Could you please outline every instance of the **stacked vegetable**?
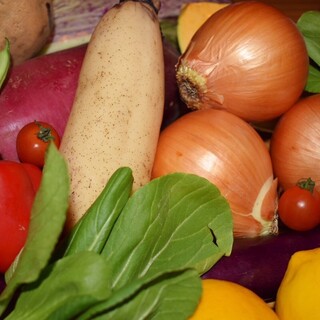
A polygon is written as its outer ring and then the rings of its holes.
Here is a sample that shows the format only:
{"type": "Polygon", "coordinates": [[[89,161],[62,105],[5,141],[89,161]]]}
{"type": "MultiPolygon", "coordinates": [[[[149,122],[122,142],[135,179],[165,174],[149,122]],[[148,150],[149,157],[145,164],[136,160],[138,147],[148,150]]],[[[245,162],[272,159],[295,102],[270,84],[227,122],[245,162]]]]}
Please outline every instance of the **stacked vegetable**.
{"type": "MultiPolygon", "coordinates": [[[[66,318],[88,319],[102,312],[104,319],[131,316],[133,311],[157,315],[170,311],[172,319],[185,319],[193,313],[200,297],[201,277],[229,280],[247,287],[264,299],[270,301],[274,299],[291,255],[296,251],[320,247],[319,227],[320,213],[317,143],[320,137],[317,129],[319,97],[316,81],[320,64],[319,53],[310,35],[315,33],[314,27],[320,20],[317,13],[303,15],[297,25],[273,7],[254,1],[215,6],[215,12],[198,30],[187,47],[179,53],[174,24],[158,23],[156,2],[152,4],[125,1],[107,11],[96,27],[89,43],[29,60],[8,70],[8,62],[1,66],[3,86],[0,96],[0,136],[3,143],[0,151],[4,159],[17,162],[34,161],[23,153],[22,133],[31,126],[42,139],[41,161],[36,163],[43,171],[43,178],[32,209],[30,226],[25,246],[19,255],[17,249],[4,268],[7,285],[0,298],[0,312],[9,319],[43,318],[44,314],[66,318]],[[300,194],[306,195],[312,210],[288,209],[285,198],[288,193],[290,207],[300,202],[300,194]],[[78,287],[77,292],[67,291],[65,296],[60,294],[67,284],[78,287]],[[167,298],[183,300],[183,307],[176,309],[176,301],[168,304],[167,298]],[[41,297],[44,301],[43,309],[30,308],[41,297]],[[170,37],[161,39],[160,27],[164,33],[170,29],[170,37]],[[263,140],[269,123],[272,129],[266,135],[272,142],[263,140]],[[298,127],[302,122],[306,130],[302,134],[298,127]],[[55,217],[50,225],[44,222],[55,217]],[[146,31],[141,19],[149,26],[146,31]],[[291,198],[292,189],[298,196],[291,198]],[[73,198],[70,206],[69,190],[73,198]],[[15,256],[15,262],[6,270],[15,256]],[[60,305],[52,304],[58,298],[60,305]]],[[[9,45],[0,54],[8,58],[9,45]]],[[[30,206],[24,228],[28,229],[30,206]]]]}
{"type": "MultiPolygon", "coordinates": [[[[193,36],[189,44],[180,57],[177,66],[177,80],[181,95],[189,108],[195,110],[177,120],[161,133],[153,171],[154,177],[175,171],[190,172],[204,176],[218,186],[230,204],[233,214],[235,237],[252,237],[270,234],[270,236],[251,239],[236,239],[233,253],[230,258],[224,258],[204,276],[236,281],[252,289],[267,300],[273,300],[291,255],[295,250],[313,248],[320,245],[319,229],[310,230],[320,225],[318,149],[319,132],[318,128],[319,96],[304,97],[307,92],[318,93],[313,84],[320,78],[317,69],[320,63],[316,42],[313,38],[320,20],[318,12],[307,13],[295,24],[283,14],[274,8],[258,2],[243,2],[221,8],[208,18],[193,36]],[[271,153],[267,152],[262,138],[271,137],[271,153]],[[279,213],[279,236],[272,236],[279,213]],[[301,235],[296,232],[288,231],[286,227],[299,231],[310,231],[301,235]],[[265,277],[265,269],[269,269],[270,278],[265,277]],[[269,215],[263,209],[265,204],[268,209],[269,215]],[[254,134],[257,128],[260,136],[254,134]],[[266,250],[269,256],[266,263],[266,250]]],[[[186,37],[183,27],[186,23],[183,16],[188,10],[182,10],[178,22],[179,32],[177,37],[186,37]]],[[[200,9],[194,6],[195,13],[200,9]]]]}

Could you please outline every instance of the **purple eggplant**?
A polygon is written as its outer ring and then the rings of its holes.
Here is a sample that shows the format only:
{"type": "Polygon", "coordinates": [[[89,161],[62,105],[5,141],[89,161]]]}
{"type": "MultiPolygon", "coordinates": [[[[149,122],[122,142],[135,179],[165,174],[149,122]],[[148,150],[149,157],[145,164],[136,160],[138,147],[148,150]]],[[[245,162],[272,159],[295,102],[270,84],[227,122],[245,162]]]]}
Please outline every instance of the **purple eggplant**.
{"type": "Polygon", "coordinates": [[[164,38],[163,41],[164,52],[165,70],[165,102],[163,119],[161,129],[163,129],[177,119],[186,113],[190,111],[180,97],[178,86],[176,80],[176,72],[175,65],[177,64],[178,60],[180,54],[174,46],[164,38]]]}
{"type": "Polygon", "coordinates": [[[210,278],[227,280],[235,282],[244,286],[250,289],[257,294],[267,302],[275,301],[277,291],[286,270],[289,260],[293,253],[298,251],[312,249],[320,246],[320,226],[310,231],[304,232],[296,232],[282,228],[278,235],[255,238],[235,239],[233,250],[230,257],[224,257],[217,262],[207,273],[202,276],[204,278],[210,278]]]}

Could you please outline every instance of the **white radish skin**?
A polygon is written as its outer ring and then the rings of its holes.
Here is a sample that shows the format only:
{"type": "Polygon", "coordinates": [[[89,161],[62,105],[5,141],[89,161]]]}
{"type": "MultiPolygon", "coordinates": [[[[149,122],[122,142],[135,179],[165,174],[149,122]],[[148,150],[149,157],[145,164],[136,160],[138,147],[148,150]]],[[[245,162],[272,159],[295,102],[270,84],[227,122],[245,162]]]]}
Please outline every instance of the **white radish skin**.
{"type": "Polygon", "coordinates": [[[149,182],[162,120],[164,104],[164,64],[161,32],[158,19],[156,14],[149,5],[132,1],[125,1],[114,7],[106,13],[96,27],[89,43],[80,74],[78,86],[75,99],[61,143],[60,150],[68,164],[70,173],[71,185],[70,205],[67,224],[67,228],[71,227],[76,223],[98,196],[115,170],[122,166],[128,166],[133,170],[134,180],[134,190],[149,182]]]}

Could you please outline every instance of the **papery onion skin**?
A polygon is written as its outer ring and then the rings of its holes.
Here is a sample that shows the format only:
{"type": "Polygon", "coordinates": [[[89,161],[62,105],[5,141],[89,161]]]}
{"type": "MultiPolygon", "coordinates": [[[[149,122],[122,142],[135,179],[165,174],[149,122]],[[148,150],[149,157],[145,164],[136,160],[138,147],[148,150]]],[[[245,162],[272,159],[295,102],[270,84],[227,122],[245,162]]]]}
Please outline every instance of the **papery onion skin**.
{"type": "Polygon", "coordinates": [[[206,178],[218,187],[221,193],[229,202],[233,214],[234,232],[234,237],[251,237],[276,233],[277,229],[276,213],[277,205],[277,180],[273,180],[273,173],[270,155],[266,146],[256,131],[247,123],[238,117],[228,112],[222,110],[208,109],[191,112],[182,116],[161,132],[152,173],[152,179],[173,172],[184,172],[196,174],[206,178]]]}
{"type": "Polygon", "coordinates": [[[276,126],[271,139],[270,148],[270,152],[275,175],[278,179],[279,185],[284,191],[293,186],[301,179],[306,178],[310,178],[315,181],[318,191],[320,188],[320,93],[301,99],[281,117],[276,126]]]}
{"type": "Polygon", "coordinates": [[[176,67],[176,74],[181,96],[190,109],[220,108],[229,111],[248,121],[265,121],[278,117],[290,108],[299,98],[305,86],[308,75],[308,55],[304,39],[294,22],[277,9],[269,5],[254,1],[248,1],[233,4],[221,9],[210,17],[195,34],[184,54],[182,54],[176,67]]]}

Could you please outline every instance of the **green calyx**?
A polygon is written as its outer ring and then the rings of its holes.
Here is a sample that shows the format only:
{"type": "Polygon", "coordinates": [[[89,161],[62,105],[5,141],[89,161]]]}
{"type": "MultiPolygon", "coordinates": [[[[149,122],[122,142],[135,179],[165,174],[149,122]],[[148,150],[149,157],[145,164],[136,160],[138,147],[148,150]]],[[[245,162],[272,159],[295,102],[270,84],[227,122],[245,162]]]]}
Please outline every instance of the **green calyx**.
{"type": "Polygon", "coordinates": [[[298,186],[302,189],[304,189],[310,191],[312,194],[315,186],[315,183],[310,177],[306,179],[302,179],[298,181],[297,186],[298,186]]]}
{"type": "Polygon", "coordinates": [[[48,143],[50,141],[55,139],[55,138],[51,133],[51,129],[47,127],[45,127],[39,122],[35,120],[35,122],[39,128],[39,130],[37,134],[37,138],[38,138],[44,142],[48,143]]]}

